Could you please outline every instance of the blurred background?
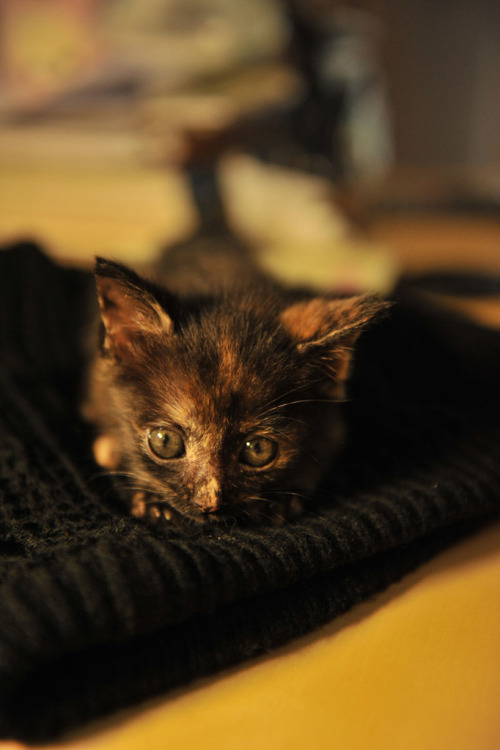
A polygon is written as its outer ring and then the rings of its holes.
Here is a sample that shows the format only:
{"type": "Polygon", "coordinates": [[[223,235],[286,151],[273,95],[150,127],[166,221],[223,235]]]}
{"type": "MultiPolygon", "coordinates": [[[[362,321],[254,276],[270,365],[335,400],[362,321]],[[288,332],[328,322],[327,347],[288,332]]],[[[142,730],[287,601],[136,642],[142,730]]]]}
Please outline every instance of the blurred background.
{"type": "Polygon", "coordinates": [[[164,247],[195,240],[215,226],[253,246],[263,265],[286,279],[337,290],[391,289],[401,272],[431,270],[500,271],[500,5],[493,0],[361,0],[357,2],[329,0],[1,0],[0,5],[0,243],[30,237],[40,241],[55,258],[88,266],[96,253],[147,267],[164,247]]]}

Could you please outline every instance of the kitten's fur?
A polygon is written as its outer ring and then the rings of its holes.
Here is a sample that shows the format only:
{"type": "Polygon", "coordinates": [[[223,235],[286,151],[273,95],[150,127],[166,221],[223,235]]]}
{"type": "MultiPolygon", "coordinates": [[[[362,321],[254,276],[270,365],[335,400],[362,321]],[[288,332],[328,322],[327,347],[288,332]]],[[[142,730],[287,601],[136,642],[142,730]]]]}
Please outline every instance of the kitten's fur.
{"type": "Polygon", "coordinates": [[[119,264],[98,258],[96,266],[96,282],[102,321],[102,341],[93,366],[85,412],[99,429],[94,451],[99,463],[124,475],[130,494],[132,512],[141,517],[174,519],[185,517],[199,521],[230,516],[272,520],[289,518],[300,512],[305,498],[310,498],[344,438],[340,410],[353,347],[363,327],[388,304],[372,295],[340,299],[285,288],[258,272],[242,252],[205,253],[200,247],[195,252],[179,251],[168,254],[161,273],[165,286],[149,283],[119,264]],[[184,446],[184,455],[166,459],[153,454],[149,435],[160,427],[184,446]],[[252,462],[261,448],[278,451],[266,466],[252,466],[242,460],[249,449],[252,462]]]}

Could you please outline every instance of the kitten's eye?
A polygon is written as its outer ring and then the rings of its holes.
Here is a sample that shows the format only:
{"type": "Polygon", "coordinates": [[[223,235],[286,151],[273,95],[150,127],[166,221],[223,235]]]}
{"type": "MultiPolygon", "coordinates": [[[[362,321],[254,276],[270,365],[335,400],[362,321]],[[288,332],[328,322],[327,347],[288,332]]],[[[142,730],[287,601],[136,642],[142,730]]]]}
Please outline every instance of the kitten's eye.
{"type": "Polygon", "coordinates": [[[180,434],[176,431],[160,427],[154,429],[149,432],[148,439],[149,446],[152,452],[160,459],[171,459],[178,458],[184,455],[185,451],[184,441],[180,434]]]}
{"type": "Polygon", "coordinates": [[[278,447],[275,441],[261,436],[257,436],[246,441],[240,453],[239,460],[243,463],[255,467],[262,467],[272,462],[276,455],[278,447]]]}

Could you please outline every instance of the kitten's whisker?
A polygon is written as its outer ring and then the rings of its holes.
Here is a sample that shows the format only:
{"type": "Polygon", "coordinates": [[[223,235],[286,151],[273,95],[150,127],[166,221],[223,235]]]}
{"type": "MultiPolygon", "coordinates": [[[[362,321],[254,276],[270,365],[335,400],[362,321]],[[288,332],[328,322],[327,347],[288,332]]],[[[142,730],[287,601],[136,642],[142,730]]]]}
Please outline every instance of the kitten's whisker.
{"type": "Polygon", "coordinates": [[[295,392],[302,390],[306,391],[318,383],[324,381],[324,375],[312,381],[310,381],[306,384],[303,383],[298,385],[286,392],[281,394],[270,401],[264,407],[270,407],[278,401],[283,398],[290,395],[295,392]]]}
{"type": "Polygon", "coordinates": [[[300,390],[306,390],[305,386],[302,384],[294,388],[282,394],[281,394],[265,404],[264,408],[270,408],[282,399],[283,399],[300,390]]]}
{"type": "Polygon", "coordinates": [[[136,475],[132,473],[128,472],[111,470],[106,470],[94,474],[88,478],[88,481],[93,481],[93,480],[107,476],[119,476],[136,479],[136,475]]]}
{"type": "Polygon", "coordinates": [[[276,411],[293,405],[311,403],[327,403],[332,404],[343,403],[346,401],[341,399],[303,399],[279,404],[266,411],[259,414],[259,417],[267,416],[276,411]]]}
{"type": "Polygon", "coordinates": [[[151,489],[143,486],[127,486],[127,490],[134,492],[141,492],[145,493],[146,497],[145,496],[144,500],[147,504],[151,504],[159,502],[169,502],[163,500],[163,496],[151,489]],[[152,496],[151,499],[147,497],[148,496],[152,496]]]}
{"type": "Polygon", "coordinates": [[[298,444],[294,441],[292,439],[286,431],[274,428],[273,430],[273,434],[277,437],[282,437],[287,441],[291,442],[296,448],[298,444]]]}
{"type": "Polygon", "coordinates": [[[301,419],[294,418],[287,416],[287,421],[291,421],[306,426],[306,427],[310,427],[310,425],[304,420],[299,420],[301,419]]]}
{"type": "Polygon", "coordinates": [[[266,495],[276,494],[289,496],[301,498],[306,500],[310,500],[310,497],[300,493],[293,491],[288,491],[268,490],[270,491],[266,491],[266,495]]]}
{"type": "Polygon", "coordinates": [[[266,406],[271,406],[282,398],[284,398],[289,395],[300,390],[305,388],[305,384],[299,384],[284,393],[281,393],[273,399],[272,399],[268,402],[267,402],[266,406]]]}

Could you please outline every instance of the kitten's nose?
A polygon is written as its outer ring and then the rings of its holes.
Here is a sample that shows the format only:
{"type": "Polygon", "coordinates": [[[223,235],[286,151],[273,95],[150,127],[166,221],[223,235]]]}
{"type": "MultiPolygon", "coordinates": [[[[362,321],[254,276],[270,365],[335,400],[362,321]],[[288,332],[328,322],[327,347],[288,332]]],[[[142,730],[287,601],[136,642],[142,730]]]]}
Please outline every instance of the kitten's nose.
{"type": "Polygon", "coordinates": [[[219,482],[213,477],[211,477],[204,481],[199,487],[195,497],[194,498],[194,502],[199,506],[203,513],[211,513],[215,512],[220,508],[221,502],[221,495],[219,482]]]}
{"type": "Polygon", "coordinates": [[[219,510],[221,504],[218,498],[202,498],[195,503],[199,506],[203,513],[213,513],[219,510]]]}

